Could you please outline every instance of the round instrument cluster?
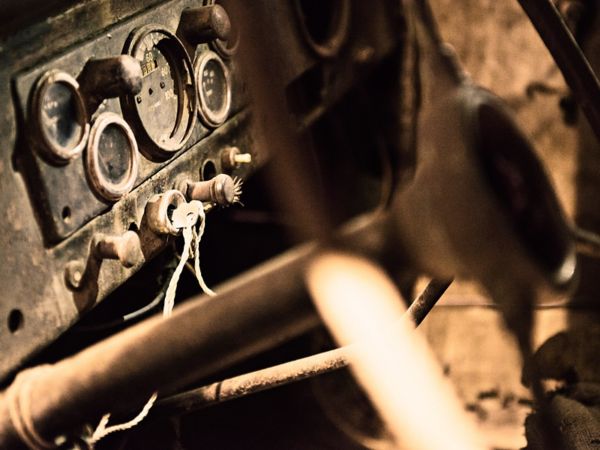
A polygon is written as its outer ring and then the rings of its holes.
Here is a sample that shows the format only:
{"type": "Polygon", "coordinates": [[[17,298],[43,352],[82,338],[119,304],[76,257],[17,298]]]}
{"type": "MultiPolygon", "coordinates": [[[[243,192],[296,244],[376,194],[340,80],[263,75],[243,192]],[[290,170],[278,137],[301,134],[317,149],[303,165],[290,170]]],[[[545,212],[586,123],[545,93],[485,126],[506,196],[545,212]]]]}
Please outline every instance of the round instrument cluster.
{"type": "Polygon", "coordinates": [[[80,86],[85,84],[81,76],[80,81],[64,71],[50,70],[39,78],[32,91],[29,115],[34,131],[32,142],[42,157],[52,165],[66,165],[85,151],[83,162],[86,177],[93,192],[103,201],[113,202],[118,200],[135,186],[138,177],[140,152],[149,160],[159,162],[168,159],[184,147],[192,135],[198,116],[207,128],[219,127],[229,116],[232,97],[230,76],[227,66],[215,52],[208,50],[199,52],[193,64],[185,47],[176,35],[157,25],[147,25],[133,31],[125,43],[124,52],[139,62],[141,69],[141,90],[138,75],[135,92],[121,94],[119,102],[123,116],[107,111],[96,113],[88,91],[80,86]]]}
{"type": "Polygon", "coordinates": [[[189,138],[195,125],[197,104],[196,81],[192,64],[186,50],[180,40],[167,30],[152,26],[145,26],[133,33],[126,47],[126,52],[140,62],[143,76],[142,89],[139,94],[122,97],[122,108],[125,116],[145,144],[144,149],[150,158],[167,158],[183,147],[189,138]]]}
{"type": "Polygon", "coordinates": [[[31,118],[34,132],[38,142],[38,147],[43,156],[56,163],[63,164],[79,156],[85,147],[89,128],[85,103],[79,91],[79,85],[73,77],[63,71],[53,70],[44,74],[35,85],[31,103],[31,118]]]}
{"type": "Polygon", "coordinates": [[[109,112],[104,112],[97,117],[92,126],[85,160],[87,176],[95,192],[105,199],[111,201],[117,200],[132,189],[138,174],[138,147],[133,132],[129,126],[119,115],[109,112]]]}
{"type": "Polygon", "coordinates": [[[216,53],[211,51],[207,51],[200,54],[197,58],[194,65],[196,73],[199,99],[200,99],[199,112],[200,117],[207,126],[216,127],[222,124],[228,117],[231,106],[231,84],[228,69],[216,53]]]}

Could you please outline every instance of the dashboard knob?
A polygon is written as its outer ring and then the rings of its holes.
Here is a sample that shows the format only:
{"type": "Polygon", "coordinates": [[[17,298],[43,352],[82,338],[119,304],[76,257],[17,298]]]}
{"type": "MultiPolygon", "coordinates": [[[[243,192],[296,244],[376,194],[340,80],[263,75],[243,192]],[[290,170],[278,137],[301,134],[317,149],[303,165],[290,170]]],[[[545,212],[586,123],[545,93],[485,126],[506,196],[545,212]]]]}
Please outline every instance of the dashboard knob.
{"type": "Polygon", "coordinates": [[[182,12],[180,28],[186,39],[191,43],[196,45],[209,42],[216,39],[225,40],[229,38],[231,31],[231,24],[229,16],[224,8],[219,5],[213,5],[186,9],[182,12]]]}
{"type": "Polygon", "coordinates": [[[252,163],[252,155],[249,153],[242,153],[238,147],[227,147],[221,151],[221,162],[223,167],[226,171],[230,171],[235,169],[239,167],[244,164],[248,164],[252,163]]]}
{"type": "Polygon", "coordinates": [[[133,57],[128,55],[121,55],[113,57],[100,59],[92,59],[88,60],[77,79],[80,86],[80,91],[85,99],[88,112],[90,116],[95,112],[104,99],[109,98],[119,97],[123,95],[134,95],[140,92],[142,88],[142,69],[139,61],[133,57]]]}
{"type": "Polygon", "coordinates": [[[129,268],[134,266],[142,261],[143,257],[141,251],[141,246],[140,239],[137,233],[130,230],[119,236],[113,236],[101,234],[96,234],[93,239],[92,248],[95,255],[101,259],[108,259],[119,260],[124,267],[129,268]]]}
{"type": "Polygon", "coordinates": [[[241,185],[239,181],[234,180],[231,176],[224,174],[219,174],[210,180],[198,182],[194,182],[187,180],[180,183],[179,190],[184,193],[189,200],[197,200],[203,202],[211,202],[221,206],[229,206],[238,201],[241,191],[241,185]]]}

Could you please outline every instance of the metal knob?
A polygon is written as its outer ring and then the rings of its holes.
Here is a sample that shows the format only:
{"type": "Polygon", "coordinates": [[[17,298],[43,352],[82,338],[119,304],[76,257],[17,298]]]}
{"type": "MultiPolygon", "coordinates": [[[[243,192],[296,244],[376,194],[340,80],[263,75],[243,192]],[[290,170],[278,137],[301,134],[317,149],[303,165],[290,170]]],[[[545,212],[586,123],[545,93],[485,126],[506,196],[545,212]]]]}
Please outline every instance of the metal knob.
{"type": "Polygon", "coordinates": [[[229,206],[238,201],[241,191],[241,182],[225,174],[220,174],[208,181],[194,182],[188,180],[181,182],[178,186],[179,190],[184,193],[189,200],[195,200],[203,202],[211,202],[221,206],[229,206]]]}
{"type": "Polygon", "coordinates": [[[143,257],[141,250],[141,243],[138,234],[133,231],[128,231],[120,236],[113,236],[101,234],[95,234],[93,242],[93,251],[96,256],[101,259],[107,259],[118,260],[124,267],[129,268],[134,266],[142,261],[143,257]]]}
{"type": "Polygon", "coordinates": [[[196,45],[208,42],[216,39],[227,40],[231,33],[231,23],[228,15],[224,8],[219,5],[213,5],[194,8],[187,8],[182,13],[180,25],[180,29],[187,40],[191,43],[196,45]]]}
{"type": "Polygon", "coordinates": [[[249,153],[242,153],[238,147],[228,147],[223,149],[221,153],[221,162],[224,170],[230,171],[235,169],[244,164],[250,164],[252,161],[252,155],[249,153]]]}
{"type": "Polygon", "coordinates": [[[140,92],[142,87],[142,70],[139,61],[133,57],[128,55],[122,55],[113,57],[101,59],[92,59],[88,60],[79,76],[77,80],[80,86],[80,90],[86,101],[86,104],[89,115],[93,114],[104,99],[117,97],[128,94],[134,95],[140,92]]]}

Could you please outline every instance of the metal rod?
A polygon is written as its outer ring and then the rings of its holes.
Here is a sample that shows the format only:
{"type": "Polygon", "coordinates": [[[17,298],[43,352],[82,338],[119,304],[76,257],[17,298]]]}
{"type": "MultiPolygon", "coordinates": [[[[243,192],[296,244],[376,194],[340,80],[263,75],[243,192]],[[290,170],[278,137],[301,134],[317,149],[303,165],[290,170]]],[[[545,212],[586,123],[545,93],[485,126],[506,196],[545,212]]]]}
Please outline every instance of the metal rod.
{"type": "MultiPolygon", "coordinates": [[[[213,405],[245,396],[347,367],[349,363],[350,345],[317,354],[216,382],[211,384],[166,398],[158,402],[150,415],[154,417],[162,417],[189,413],[213,405]]],[[[404,316],[408,320],[412,321],[416,327],[421,323],[453,281],[432,279],[419,296],[409,307],[404,316]]]]}
{"type": "Polygon", "coordinates": [[[391,280],[378,264],[366,258],[342,251],[321,252],[309,265],[306,272],[307,287],[323,321],[333,337],[341,345],[352,345],[350,369],[381,416],[399,448],[475,450],[484,448],[481,437],[450,384],[444,377],[439,363],[422,335],[414,332],[414,327],[407,321],[400,294],[391,280]]]}
{"type": "Polygon", "coordinates": [[[590,231],[586,230],[580,228],[576,226],[572,228],[573,234],[575,238],[577,249],[577,251],[587,256],[596,258],[600,258],[600,235],[590,231]]]}
{"type": "Polygon", "coordinates": [[[520,4],[528,16],[552,55],[557,65],[561,71],[575,98],[581,107],[598,139],[600,140],[600,84],[592,68],[561,15],[551,0],[519,0],[520,4]]]}
{"type": "MultiPolygon", "coordinates": [[[[22,372],[8,389],[0,394],[0,448],[25,449],[24,442],[33,435],[52,443],[59,433],[69,432],[85,424],[95,422],[104,413],[121,411],[146,400],[153,391],[168,393],[284,342],[309,330],[318,324],[318,318],[306,294],[303,278],[305,266],[320,248],[314,244],[308,244],[292,250],[228,282],[219,289],[216,297],[201,297],[181,305],[168,320],[160,317],[149,319],[56,364],[38,367],[22,372]]],[[[342,234],[355,246],[362,246],[365,253],[379,252],[385,228],[384,216],[363,216],[348,226],[342,234]]]]}
{"type": "Polygon", "coordinates": [[[451,284],[453,280],[446,280],[432,279],[423,291],[411,304],[407,310],[406,316],[414,322],[415,326],[419,326],[424,319],[446,291],[451,284]]]}

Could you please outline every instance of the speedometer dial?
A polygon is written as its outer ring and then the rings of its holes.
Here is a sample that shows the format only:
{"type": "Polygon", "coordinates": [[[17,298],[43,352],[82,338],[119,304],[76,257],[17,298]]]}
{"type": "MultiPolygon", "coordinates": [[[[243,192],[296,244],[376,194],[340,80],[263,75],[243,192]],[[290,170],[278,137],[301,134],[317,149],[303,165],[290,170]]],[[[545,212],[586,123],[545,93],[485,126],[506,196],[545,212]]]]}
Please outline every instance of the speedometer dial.
{"type": "Polygon", "coordinates": [[[184,146],[191,134],[196,120],[197,96],[193,67],[187,52],[177,37],[165,29],[153,26],[145,26],[133,33],[128,42],[125,51],[140,62],[143,76],[142,89],[139,94],[127,96],[122,99],[123,110],[126,118],[143,139],[140,149],[149,158],[167,158],[184,146]]]}

